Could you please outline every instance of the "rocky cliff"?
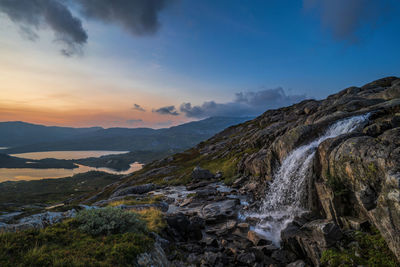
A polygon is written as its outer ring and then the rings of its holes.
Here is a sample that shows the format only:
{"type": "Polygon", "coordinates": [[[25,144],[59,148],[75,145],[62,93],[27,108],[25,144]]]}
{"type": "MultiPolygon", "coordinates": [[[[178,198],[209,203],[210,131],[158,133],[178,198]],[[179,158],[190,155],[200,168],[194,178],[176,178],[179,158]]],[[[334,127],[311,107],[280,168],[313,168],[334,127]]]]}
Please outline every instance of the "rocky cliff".
{"type": "Polygon", "coordinates": [[[373,264],[370,262],[393,264],[393,255],[400,261],[400,78],[387,77],[359,87],[350,87],[321,101],[307,100],[291,106],[267,111],[255,119],[229,128],[189,150],[147,165],[141,170],[104,189],[95,195],[86,198],[84,202],[100,205],[127,197],[141,197],[157,194],[164,197],[161,205],[166,212],[168,224],[164,238],[169,244],[166,249],[174,248],[169,257],[172,262],[202,264],[206,266],[227,265],[260,266],[272,264],[296,266],[315,265],[325,264],[334,265],[335,257],[348,256],[347,260],[355,264],[373,264]],[[339,121],[362,114],[368,118],[348,132],[327,138],[317,145],[310,160],[310,170],[303,185],[305,192],[302,204],[303,213],[285,224],[286,229],[282,230],[280,248],[255,230],[260,219],[255,216],[245,216],[251,210],[253,215],[262,212],[260,208],[270,192],[269,187],[277,172],[292,151],[315,140],[324,135],[330,126],[339,121]],[[366,255],[368,243],[360,239],[361,234],[384,239],[384,243],[371,249],[384,251],[386,246],[391,250],[379,259],[366,255]]]}

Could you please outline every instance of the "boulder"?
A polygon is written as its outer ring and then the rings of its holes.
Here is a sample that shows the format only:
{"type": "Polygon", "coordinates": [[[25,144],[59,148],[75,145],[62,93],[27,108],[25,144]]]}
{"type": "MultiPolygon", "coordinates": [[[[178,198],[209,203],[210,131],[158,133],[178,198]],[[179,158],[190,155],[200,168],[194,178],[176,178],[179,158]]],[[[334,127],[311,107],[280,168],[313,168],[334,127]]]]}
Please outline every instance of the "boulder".
{"type": "Polygon", "coordinates": [[[204,226],[204,221],[199,217],[193,217],[189,219],[187,216],[181,213],[176,214],[171,214],[166,217],[167,225],[168,223],[167,231],[172,238],[178,241],[196,240],[200,240],[202,237],[202,229],[204,226]]]}
{"type": "Polygon", "coordinates": [[[236,208],[239,203],[240,205],[240,201],[237,199],[230,199],[228,200],[227,200],[211,203],[203,207],[201,211],[201,217],[207,221],[217,221],[221,219],[231,218],[236,216],[237,212],[236,208]]]}
{"type": "Polygon", "coordinates": [[[215,176],[208,170],[202,168],[198,166],[194,168],[191,175],[193,180],[206,180],[213,179],[215,176]]]}

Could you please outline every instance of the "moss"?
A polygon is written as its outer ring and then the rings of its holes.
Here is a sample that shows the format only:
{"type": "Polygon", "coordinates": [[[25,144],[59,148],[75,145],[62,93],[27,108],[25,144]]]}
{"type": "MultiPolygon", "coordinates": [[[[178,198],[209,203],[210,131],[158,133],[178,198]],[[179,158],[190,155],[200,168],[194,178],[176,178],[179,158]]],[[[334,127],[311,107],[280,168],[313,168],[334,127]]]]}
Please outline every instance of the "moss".
{"type": "Polygon", "coordinates": [[[373,179],[376,179],[376,177],[378,174],[378,170],[375,164],[374,163],[370,163],[369,165],[368,163],[368,175],[367,173],[368,177],[369,177],[373,179]]]}
{"type": "Polygon", "coordinates": [[[357,265],[372,266],[381,266],[394,267],[399,265],[395,257],[388,247],[383,238],[377,229],[372,229],[371,233],[357,231],[348,242],[344,250],[331,249],[324,251],[321,258],[321,263],[327,266],[353,266],[357,265]],[[351,241],[356,241],[358,245],[357,245],[351,241]]]}
{"type": "Polygon", "coordinates": [[[341,181],[337,178],[329,174],[331,173],[327,172],[325,175],[327,184],[332,190],[335,196],[339,196],[338,197],[347,195],[349,192],[349,190],[347,186],[341,181]]]}
{"type": "Polygon", "coordinates": [[[94,236],[83,232],[79,230],[76,220],[69,220],[62,223],[56,224],[41,230],[30,230],[13,233],[0,233],[0,266],[97,266],[133,266],[137,255],[150,249],[154,241],[146,231],[129,232],[118,234],[94,236]]]}

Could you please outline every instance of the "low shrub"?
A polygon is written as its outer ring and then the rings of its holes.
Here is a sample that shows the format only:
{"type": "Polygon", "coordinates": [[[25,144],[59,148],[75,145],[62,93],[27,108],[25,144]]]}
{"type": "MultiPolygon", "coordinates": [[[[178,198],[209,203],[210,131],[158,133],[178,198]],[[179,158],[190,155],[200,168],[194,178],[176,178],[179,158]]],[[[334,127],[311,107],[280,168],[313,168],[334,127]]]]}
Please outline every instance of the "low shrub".
{"type": "Polygon", "coordinates": [[[98,209],[84,210],[79,212],[76,217],[76,221],[80,230],[86,233],[90,234],[94,236],[100,235],[121,234],[127,232],[141,232],[145,231],[145,223],[139,218],[138,214],[123,210],[118,208],[110,207],[98,209]]]}

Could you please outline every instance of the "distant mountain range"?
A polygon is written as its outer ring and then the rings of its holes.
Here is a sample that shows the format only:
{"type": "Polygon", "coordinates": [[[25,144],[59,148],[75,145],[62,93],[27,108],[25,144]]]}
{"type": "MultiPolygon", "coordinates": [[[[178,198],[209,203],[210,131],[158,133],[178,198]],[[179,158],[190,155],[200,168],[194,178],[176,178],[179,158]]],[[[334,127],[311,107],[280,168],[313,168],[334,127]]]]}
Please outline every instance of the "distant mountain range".
{"type": "Polygon", "coordinates": [[[212,117],[203,120],[186,123],[181,125],[162,129],[140,128],[113,128],[105,129],[100,127],[82,128],[59,127],[38,125],[22,122],[0,122],[0,147],[8,147],[8,149],[2,150],[3,153],[16,153],[65,150],[115,150],[138,151],[151,151],[182,150],[190,147],[213,136],[215,134],[230,126],[238,124],[253,118],[251,117],[212,117]]]}

